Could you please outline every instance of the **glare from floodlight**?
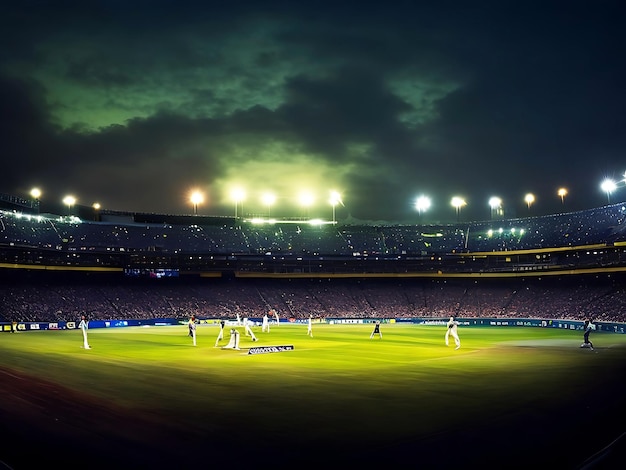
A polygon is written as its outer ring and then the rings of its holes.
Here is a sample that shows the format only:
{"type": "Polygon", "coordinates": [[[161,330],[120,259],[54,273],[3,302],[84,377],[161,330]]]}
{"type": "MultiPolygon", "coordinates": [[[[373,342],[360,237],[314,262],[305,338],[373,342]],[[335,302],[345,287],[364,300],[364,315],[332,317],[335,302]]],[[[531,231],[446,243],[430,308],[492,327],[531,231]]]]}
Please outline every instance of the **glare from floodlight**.
{"type": "Polygon", "coordinates": [[[329,203],[331,204],[332,208],[332,222],[335,223],[336,221],[336,205],[340,203],[343,207],[344,206],[341,195],[338,191],[332,190],[330,192],[330,196],[329,203]]]}
{"type": "Polygon", "coordinates": [[[268,210],[268,217],[271,217],[271,207],[276,201],[276,195],[272,193],[267,192],[263,194],[261,199],[262,199],[263,204],[267,206],[268,210]]]}
{"type": "Polygon", "coordinates": [[[68,215],[71,215],[71,207],[76,203],[76,199],[74,196],[68,195],[64,197],[63,202],[64,204],[68,206],[68,215]]]}
{"type": "Polygon", "coordinates": [[[607,200],[610,205],[610,194],[617,189],[617,185],[612,179],[606,178],[601,184],[601,188],[607,195],[607,200]]]}
{"type": "Polygon", "coordinates": [[[190,196],[190,202],[192,203],[194,211],[194,215],[197,215],[198,205],[203,203],[204,201],[204,196],[200,191],[196,190],[193,190],[190,196]]]}
{"type": "Polygon", "coordinates": [[[241,188],[236,188],[231,191],[231,197],[235,204],[235,218],[237,218],[238,214],[238,205],[241,204],[242,208],[241,212],[243,213],[243,202],[245,199],[246,195],[245,191],[241,188]]]}
{"type": "Polygon", "coordinates": [[[559,188],[557,192],[557,194],[561,199],[563,205],[564,203],[564,198],[568,193],[567,189],[565,188],[559,188]]]}
{"type": "Polygon", "coordinates": [[[94,202],[92,206],[95,211],[100,210],[101,206],[101,204],[97,202],[94,202]]]}
{"type": "Polygon", "coordinates": [[[36,200],[40,199],[41,195],[41,191],[40,189],[35,187],[36,188],[32,188],[30,192],[30,195],[36,200]]]}
{"type": "Polygon", "coordinates": [[[491,210],[491,217],[493,218],[494,214],[501,215],[502,213],[502,199],[494,196],[489,199],[489,203],[491,210]]]}
{"type": "Polygon", "coordinates": [[[308,211],[309,207],[313,205],[315,199],[312,193],[305,191],[304,191],[299,194],[298,199],[301,206],[305,209],[306,215],[308,218],[308,211]]]}
{"type": "Polygon", "coordinates": [[[417,198],[415,203],[415,207],[418,212],[419,215],[428,210],[431,206],[431,199],[424,195],[422,195],[417,198]]]}
{"type": "Polygon", "coordinates": [[[451,200],[451,205],[455,207],[457,216],[457,222],[459,221],[460,215],[460,211],[461,207],[465,206],[466,202],[463,198],[454,196],[451,200]]]}
{"type": "Polygon", "coordinates": [[[37,211],[39,214],[40,208],[40,203],[41,191],[39,188],[35,187],[31,189],[30,193],[31,197],[35,200],[37,211]]]}
{"type": "Polygon", "coordinates": [[[532,193],[528,193],[527,195],[526,193],[524,200],[526,203],[529,210],[530,210],[531,205],[535,202],[535,197],[532,193]]]}

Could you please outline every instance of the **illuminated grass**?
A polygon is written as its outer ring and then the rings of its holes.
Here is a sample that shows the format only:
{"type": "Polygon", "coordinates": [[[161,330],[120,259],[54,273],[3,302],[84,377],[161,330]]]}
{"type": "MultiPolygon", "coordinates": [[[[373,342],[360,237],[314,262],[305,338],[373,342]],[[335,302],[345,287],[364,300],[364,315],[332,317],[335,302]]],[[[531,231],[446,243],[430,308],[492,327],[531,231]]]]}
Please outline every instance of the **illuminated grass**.
{"type": "MultiPolygon", "coordinates": [[[[171,326],[89,330],[90,351],[83,350],[79,331],[47,331],[4,334],[0,339],[1,364],[122,406],[166,419],[171,427],[204,436],[226,431],[232,435],[260,427],[275,439],[292,440],[294,433],[310,442],[350,439],[393,443],[468,425],[525,409],[548,407],[587,391],[624,364],[626,335],[595,333],[593,337],[598,353],[579,348],[582,336],[580,331],[516,327],[460,328],[461,350],[444,346],[443,327],[407,325],[382,325],[383,338],[369,338],[372,325],[314,325],[314,338],[306,336],[306,325],[284,324],[265,334],[255,327],[259,342],[253,343],[241,333],[241,352],[216,348],[217,327],[202,325],[198,328],[197,348],[192,346],[185,326],[171,326]],[[248,356],[246,348],[267,345],[294,345],[294,351],[248,356]],[[585,379],[593,371],[594,385],[585,379]]],[[[220,347],[228,344],[228,327],[220,347]]]]}

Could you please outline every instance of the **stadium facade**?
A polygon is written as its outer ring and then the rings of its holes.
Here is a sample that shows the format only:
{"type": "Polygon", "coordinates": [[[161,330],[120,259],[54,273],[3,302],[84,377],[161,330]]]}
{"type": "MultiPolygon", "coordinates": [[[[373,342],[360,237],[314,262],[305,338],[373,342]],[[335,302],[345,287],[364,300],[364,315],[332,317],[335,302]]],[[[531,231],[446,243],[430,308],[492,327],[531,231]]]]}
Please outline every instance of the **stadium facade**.
{"type": "Polygon", "coordinates": [[[466,278],[515,277],[626,272],[626,205],[620,203],[582,211],[535,217],[449,224],[381,225],[359,225],[302,220],[274,221],[227,217],[186,216],[108,212],[99,215],[97,220],[86,220],[79,217],[37,213],[38,207],[15,203],[10,208],[5,197],[4,209],[0,211],[0,268],[34,270],[116,272],[131,276],[272,277],[423,277],[432,278],[461,277],[466,278]]]}

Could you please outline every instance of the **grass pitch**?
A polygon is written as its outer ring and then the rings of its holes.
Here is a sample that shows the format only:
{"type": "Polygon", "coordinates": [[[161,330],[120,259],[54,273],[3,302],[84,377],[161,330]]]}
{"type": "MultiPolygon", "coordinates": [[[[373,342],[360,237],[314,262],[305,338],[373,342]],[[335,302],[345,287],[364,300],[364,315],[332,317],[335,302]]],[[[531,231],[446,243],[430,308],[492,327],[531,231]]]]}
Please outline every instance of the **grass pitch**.
{"type": "MultiPolygon", "coordinates": [[[[517,327],[460,327],[461,349],[444,346],[445,327],[382,324],[383,337],[369,338],[374,325],[313,325],[313,337],[308,337],[305,324],[282,324],[265,333],[255,326],[256,343],[241,332],[240,350],[222,349],[228,342],[229,327],[216,348],[217,326],[199,325],[195,348],[184,325],[89,330],[90,350],[83,350],[80,331],[24,332],[0,335],[0,362],[3,384],[2,407],[17,441],[36,438],[37,445],[56,448],[68,439],[86,454],[91,464],[80,468],[139,468],[197,468],[196,452],[207,454],[200,461],[252,461],[257,468],[275,468],[327,462],[392,464],[413,462],[412,468],[449,468],[476,463],[485,468],[502,468],[504,458],[508,469],[550,462],[549,451],[560,468],[574,468],[625,430],[626,334],[592,333],[596,351],[581,348],[581,331],[517,327]],[[294,345],[293,351],[248,355],[248,348],[274,345],[294,345]],[[37,392],[27,388],[30,378],[48,389],[37,392]]],[[[3,448],[4,461],[16,470],[30,465],[28,452],[21,452],[11,445],[3,448]]],[[[74,458],[67,460],[65,468],[72,467],[74,458]]]]}

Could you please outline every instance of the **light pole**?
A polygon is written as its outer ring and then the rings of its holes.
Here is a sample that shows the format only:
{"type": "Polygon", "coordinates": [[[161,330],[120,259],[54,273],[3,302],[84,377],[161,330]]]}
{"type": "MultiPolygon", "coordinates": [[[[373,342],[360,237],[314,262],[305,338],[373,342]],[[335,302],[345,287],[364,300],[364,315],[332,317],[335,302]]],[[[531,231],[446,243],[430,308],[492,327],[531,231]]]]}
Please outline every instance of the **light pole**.
{"type": "Polygon", "coordinates": [[[198,211],[198,205],[204,202],[204,198],[203,194],[199,191],[193,191],[190,196],[190,202],[192,203],[194,211],[194,215],[197,215],[198,211]]]}
{"type": "Polygon", "coordinates": [[[232,191],[231,196],[235,204],[235,218],[239,217],[238,216],[238,205],[241,203],[242,206],[241,211],[243,215],[243,201],[245,198],[245,192],[242,188],[237,188],[232,191]]]}
{"type": "Polygon", "coordinates": [[[309,215],[309,207],[313,204],[314,200],[314,196],[311,193],[307,192],[302,192],[299,197],[300,204],[301,204],[304,209],[305,213],[305,217],[306,219],[309,215]]]}
{"type": "Polygon", "coordinates": [[[456,207],[457,223],[458,223],[460,219],[460,211],[461,207],[465,206],[466,202],[463,198],[459,197],[453,197],[451,201],[452,206],[456,207]]]}
{"type": "Polygon", "coordinates": [[[502,202],[501,198],[497,197],[491,197],[489,200],[489,204],[491,208],[491,216],[492,220],[494,218],[494,214],[499,215],[503,214],[502,213],[502,202]]]}
{"type": "Polygon", "coordinates": [[[68,206],[68,215],[72,216],[71,215],[71,210],[72,206],[76,203],[76,198],[70,195],[64,196],[63,203],[68,206]]]}
{"type": "Polygon", "coordinates": [[[565,188],[559,188],[557,194],[561,199],[562,203],[563,205],[564,203],[564,198],[568,193],[567,189],[565,188]]]}
{"type": "Polygon", "coordinates": [[[531,193],[527,193],[524,199],[527,205],[529,212],[531,207],[535,200],[535,196],[531,193]]]}
{"type": "Polygon", "coordinates": [[[616,183],[612,180],[607,178],[601,184],[601,188],[607,195],[607,201],[609,205],[610,203],[610,195],[617,187],[616,183]]]}
{"type": "Polygon", "coordinates": [[[40,203],[41,191],[39,188],[35,187],[31,189],[30,194],[33,199],[34,199],[38,215],[40,212],[40,203]]]}
{"type": "Polygon", "coordinates": [[[423,195],[422,195],[417,198],[415,203],[415,207],[418,212],[418,214],[421,218],[422,213],[426,211],[430,208],[431,204],[431,199],[423,195]]]}
{"type": "Polygon", "coordinates": [[[272,193],[263,193],[262,200],[263,204],[267,206],[268,218],[272,217],[271,216],[271,206],[275,203],[276,199],[276,196],[272,193]]]}
{"type": "Polygon", "coordinates": [[[101,208],[101,204],[97,202],[93,203],[92,207],[94,211],[94,221],[99,221],[99,212],[101,208]]]}
{"type": "Polygon", "coordinates": [[[336,222],[336,208],[337,204],[339,204],[343,205],[342,199],[340,193],[336,191],[331,191],[330,196],[329,203],[331,204],[332,208],[332,221],[334,225],[336,222]]]}

